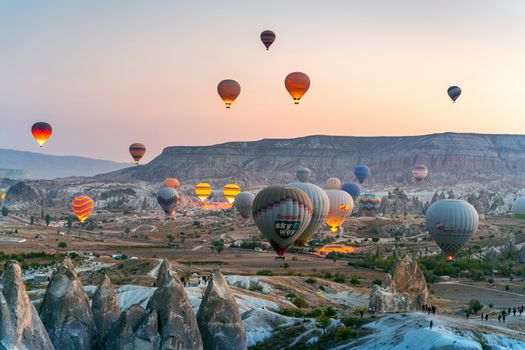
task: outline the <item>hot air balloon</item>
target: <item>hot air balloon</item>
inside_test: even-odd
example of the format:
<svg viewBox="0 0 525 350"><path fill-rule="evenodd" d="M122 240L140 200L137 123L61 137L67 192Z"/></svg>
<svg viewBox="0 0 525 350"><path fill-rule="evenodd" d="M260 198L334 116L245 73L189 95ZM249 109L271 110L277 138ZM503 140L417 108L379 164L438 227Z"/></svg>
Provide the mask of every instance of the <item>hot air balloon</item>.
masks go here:
<svg viewBox="0 0 525 350"><path fill-rule="evenodd" d="M328 179L326 185L328 190L339 190L341 187L341 180L335 177L332 177Z"/></svg>
<svg viewBox="0 0 525 350"><path fill-rule="evenodd" d="M417 182L419 182L426 178L428 174L428 168L424 165L415 165L413 169L412 170L412 175Z"/></svg>
<svg viewBox="0 0 525 350"><path fill-rule="evenodd" d="M522 197L519 197L514 201L512 205L511 210L515 217L522 219L525 219L525 196L520 196Z"/></svg>
<svg viewBox="0 0 525 350"><path fill-rule="evenodd" d="M180 185L178 179L174 178L166 178L163 183L164 188L165 187L169 187L174 189L178 189Z"/></svg>
<svg viewBox="0 0 525 350"><path fill-rule="evenodd" d="M241 91L240 84L234 80L228 79L223 80L219 83L217 88L219 96L221 97L224 102L227 109L231 109L231 105L234 101L239 95Z"/></svg>
<svg viewBox="0 0 525 350"><path fill-rule="evenodd" d="M38 122L33 124L31 131L33 136L41 147L45 144L52 134L52 129L51 125L45 122Z"/></svg>
<svg viewBox="0 0 525 350"><path fill-rule="evenodd" d="M366 214L370 214L375 213L379 211L381 207L381 197L375 194L362 194L359 198L359 208Z"/></svg>
<svg viewBox="0 0 525 350"><path fill-rule="evenodd" d="M363 183L366 178L370 175L370 170L368 167L368 166L363 165L359 165L354 168L354 174L355 176L361 184Z"/></svg>
<svg viewBox="0 0 525 350"><path fill-rule="evenodd" d="M130 145L129 150L129 151L135 162L135 164L138 164L140 160L146 152L146 148L144 144L140 143L134 143Z"/></svg>
<svg viewBox="0 0 525 350"><path fill-rule="evenodd" d="M312 213L312 219L301 235L297 239L294 243L295 246L306 246L306 244L312 235L315 234L324 223L328 214L330 202L326 192L318 186L310 183L296 182L289 185L289 186L303 190L307 194L311 201L313 206Z"/></svg>
<svg viewBox="0 0 525 350"><path fill-rule="evenodd" d="M287 90L294 100L295 105L299 103L301 99L308 90L310 86L310 80L308 76L304 73L300 72L294 72L287 75L285 79L285 86Z"/></svg>
<svg viewBox="0 0 525 350"><path fill-rule="evenodd" d="M454 104L457 99L461 94L461 88L457 86L452 86L448 88L447 92L450 98L452 99L452 100Z"/></svg>
<svg viewBox="0 0 525 350"><path fill-rule="evenodd" d="M93 212L94 208L94 203L93 199L86 195L82 195L74 198L71 203L71 208L73 212L77 217L80 222L84 222Z"/></svg>
<svg viewBox="0 0 525 350"><path fill-rule="evenodd" d="M224 186L223 190L223 194L224 196L231 205L234 202L235 198L241 191L240 187L237 185L233 183Z"/></svg>
<svg viewBox="0 0 525 350"><path fill-rule="evenodd" d="M309 182L309 179L311 175L311 171L309 168L303 167L301 167L297 169L296 174L297 179L301 182Z"/></svg>
<svg viewBox="0 0 525 350"><path fill-rule="evenodd" d="M351 195L354 201L360 196L361 192L361 188L359 184L352 182L348 182L350 183L344 183L341 185L341 189Z"/></svg>
<svg viewBox="0 0 525 350"><path fill-rule="evenodd" d="M268 50L275 40L276 36L274 32L269 30L266 30L262 32L260 36L261 40L266 48L266 50Z"/></svg>
<svg viewBox="0 0 525 350"><path fill-rule="evenodd" d="M5 202L6 197L6 193L5 192L1 194L0 198L1 202Z"/></svg>
<svg viewBox="0 0 525 350"><path fill-rule="evenodd" d="M162 186L159 190L157 194L157 200L159 204L165 212L167 214L171 214L174 210L176 206L179 196L178 192L174 188Z"/></svg>
<svg viewBox="0 0 525 350"><path fill-rule="evenodd" d="M439 200L432 204L427 211L426 216L426 227L434 240L445 254L447 261L452 261L454 257L462 248L473 234L477 231L479 218L476 210L471 204L462 200L447 199L443 200Z"/></svg>
<svg viewBox="0 0 525 350"><path fill-rule="evenodd" d="M348 218L351 214L354 207L354 203L352 198L347 192L340 190L327 190L326 193L329 199L329 210L326 219L326 224L331 227L331 232L335 233L338 232L339 228Z"/></svg>
<svg viewBox="0 0 525 350"><path fill-rule="evenodd" d="M211 186L207 183L200 183L195 186L195 192L198 198L203 202L209 197L212 192L212 190Z"/></svg>
<svg viewBox="0 0 525 350"><path fill-rule="evenodd" d="M258 193L255 198L253 204L253 215L256 225L260 231L269 241L272 246L279 256L283 256L288 248L302 233L311 221L312 215L312 202L305 192L297 188L277 186L265 188Z"/></svg>
<svg viewBox="0 0 525 350"><path fill-rule="evenodd" d="M234 205L235 207L238 211L242 218L247 219L248 219L250 215L252 212L253 202L255 197L256 196L251 193L247 192L241 192L235 197L234 201Z"/></svg>

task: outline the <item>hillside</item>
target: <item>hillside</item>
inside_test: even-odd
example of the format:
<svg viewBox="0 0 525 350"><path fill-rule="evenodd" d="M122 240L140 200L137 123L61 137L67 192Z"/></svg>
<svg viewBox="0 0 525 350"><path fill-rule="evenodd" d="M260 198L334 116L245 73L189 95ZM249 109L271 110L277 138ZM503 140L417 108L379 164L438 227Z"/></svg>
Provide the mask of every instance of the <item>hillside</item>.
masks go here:
<svg viewBox="0 0 525 350"><path fill-rule="evenodd" d="M497 184L500 189L521 188L524 179L525 161L525 135L497 135L444 133L430 135L399 137L356 137L334 136L310 136L292 139L267 139L251 142L234 142L202 147L168 147L157 157L147 164L97 176L98 180L130 181L134 180L161 181L166 177L173 176L189 181L208 181L218 185L231 180L245 185L282 183L293 180L295 169L302 165L313 169L313 182L321 182L330 176L337 176L344 180L353 180L353 167L358 164L367 164L373 173L367 183L374 185L406 185L411 183L410 170L414 164L426 164L431 172L426 183L438 186L473 183L482 185Z"/></svg>
<svg viewBox="0 0 525 350"><path fill-rule="evenodd" d="M75 156L58 156L39 153L4 149L0 149L0 177L19 179L29 178L36 179L50 179L62 177L77 176L91 176L116 170L131 166L130 164L116 162Z"/></svg>

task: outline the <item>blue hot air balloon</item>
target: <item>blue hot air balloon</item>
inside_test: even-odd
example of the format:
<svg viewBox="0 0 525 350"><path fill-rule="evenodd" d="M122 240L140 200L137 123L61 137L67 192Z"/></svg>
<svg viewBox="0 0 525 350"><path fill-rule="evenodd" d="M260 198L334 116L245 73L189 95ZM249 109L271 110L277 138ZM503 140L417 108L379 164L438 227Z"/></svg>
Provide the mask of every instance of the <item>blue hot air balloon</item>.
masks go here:
<svg viewBox="0 0 525 350"><path fill-rule="evenodd" d="M349 183L344 183L341 185L341 189L351 195L354 200L354 201L358 198L361 193L361 188L359 184L352 182L347 182Z"/></svg>
<svg viewBox="0 0 525 350"><path fill-rule="evenodd" d="M448 88L447 92L450 98L452 99L453 103L454 103L461 94L461 88L458 86L452 86Z"/></svg>
<svg viewBox="0 0 525 350"><path fill-rule="evenodd" d="M366 178L370 175L370 170L368 167L368 166L363 165L359 165L354 168L354 173L355 177L359 180L360 183L363 183Z"/></svg>

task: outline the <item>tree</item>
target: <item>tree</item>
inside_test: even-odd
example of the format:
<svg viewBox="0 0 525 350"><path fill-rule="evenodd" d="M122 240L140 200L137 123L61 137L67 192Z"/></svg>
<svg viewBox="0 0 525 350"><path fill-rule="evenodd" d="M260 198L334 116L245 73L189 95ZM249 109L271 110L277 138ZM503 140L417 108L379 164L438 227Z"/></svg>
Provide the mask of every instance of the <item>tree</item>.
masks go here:
<svg viewBox="0 0 525 350"><path fill-rule="evenodd" d="M327 256L327 258L331 259L334 263L335 264L338 259L338 254L335 252L330 252Z"/></svg>
<svg viewBox="0 0 525 350"><path fill-rule="evenodd" d="M34 215L33 217L32 215L30 218L30 224L33 225L34 225L35 219Z"/></svg>
<svg viewBox="0 0 525 350"><path fill-rule="evenodd" d="M470 310L475 313L476 313L483 308L483 304L478 300L476 299L471 299L469 303L469 310Z"/></svg>
<svg viewBox="0 0 525 350"><path fill-rule="evenodd" d="M45 215L45 220L46 226L49 226L51 219L50 215L48 214Z"/></svg>
<svg viewBox="0 0 525 350"><path fill-rule="evenodd" d="M2 212L2 216L8 216L8 211L7 207L3 206L1 212Z"/></svg>
<svg viewBox="0 0 525 350"><path fill-rule="evenodd" d="M66 242L59 242L58 244L58 248L64 249L68 247L66 246L68 246Z"/></svg>
<svg viewBox="0 0 525 350"><path fill-rule="evenodd" d="M173 242L173 241L175 237L171 234L169 234L168 233L167 238L169 241L169 242Z"/></svg>

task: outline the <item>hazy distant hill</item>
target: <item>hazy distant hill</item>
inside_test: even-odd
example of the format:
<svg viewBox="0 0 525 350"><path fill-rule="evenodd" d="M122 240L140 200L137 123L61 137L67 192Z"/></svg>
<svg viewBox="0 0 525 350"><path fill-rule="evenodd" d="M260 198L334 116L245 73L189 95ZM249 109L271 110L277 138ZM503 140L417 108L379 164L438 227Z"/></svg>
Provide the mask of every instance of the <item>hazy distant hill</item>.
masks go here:
<svg viewBox="0 0 525 350"><path fill-rule="evenodd" d="M131 166L130 164L120 163L105 160L101 160L74 156L56 156L38 153L4 149L0 149L0 176L3 177L43 179L51 179L60 177L77 176L93 176L97 174L105 173Z"/></svg>
<svg viewBox="0 0 525 350"><path fill-rule="evenodd" d="M183 182L209 181L217 185L233 180L243 184L285 183L294 179L295 169L302 165L313 169L313 182L321 182L330 176L337 176L344 180L354 181L353 167L358 164L368 164L372 173L368 184L404 185L411 183L410 170L414 164L424 164L429 167L430 173L427 184L442 185L465 183L497 184L509 188L520 188L525 181L525 135L497 135L445 133L428 135L403 137L365 137L313 136L291 139L267 139L251 142L234 142L210 146L194 147L168 147L157 157L145 165L129 168L98 176L102 180L128 181L133 180L160 181L169 176L179 177Z"/></svg>

